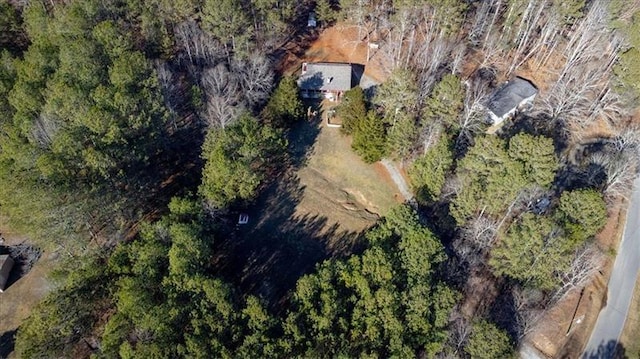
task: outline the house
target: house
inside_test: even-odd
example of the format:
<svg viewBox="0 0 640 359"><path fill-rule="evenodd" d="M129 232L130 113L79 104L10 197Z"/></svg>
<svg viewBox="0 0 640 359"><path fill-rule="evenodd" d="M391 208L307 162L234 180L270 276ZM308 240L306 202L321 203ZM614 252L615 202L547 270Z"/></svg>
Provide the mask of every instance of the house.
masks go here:
<svg viewBox="0 0 640 359"><path fill-rule="evenodd" d="M14 263L13 259L8 255L0 255L0 293L2 293L9 278L10 273Z"/></svg>
<svg viewBox="0 0 640 359"><path fill-rule="evenodd" d="M507 119L512 118L517 111L524 109L533 102L538 91L535 85L528 80L520 77L516 77L502 85L490 98L486 106L489 114L489 121L493 126L497 126Z"/></svg>
<svg viewBox="0 0 640 359"><path fill-rule="evenodd" d="M348 63L320 63L303 63L301 75L298 80L298 84L303 98L317 98L324 97L332 101L339 101L343 93L354 87L359 81L354 70L355 65Z"/></svg>

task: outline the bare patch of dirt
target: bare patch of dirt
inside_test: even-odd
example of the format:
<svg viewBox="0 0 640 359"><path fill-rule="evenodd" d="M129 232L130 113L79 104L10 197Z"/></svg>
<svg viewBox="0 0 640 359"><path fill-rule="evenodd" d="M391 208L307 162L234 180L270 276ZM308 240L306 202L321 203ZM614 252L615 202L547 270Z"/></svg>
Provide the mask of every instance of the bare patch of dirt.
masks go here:
<svg viewBox="0 0 640 359"><path fill-rule="evenodd" d="M359 33L357 27L348 25L343 23L339 23L334 26L328 28L320 32L317 38L312 40L308 49L301 55L295 55L301 49L292 44L285 46L287 53L280 66L284 74L289 75L297 75L300 70L302 62L335 62L356 63L365 65L365 69L364 74L378 82L382 82L390 75L390 67L385 62L383 57L378 54L379 49L369 49L369 61L367 61L367 44L364 31Z"/></svg>
<svg viewBox="0 0 640 359"><path fill-rule="evenodd" d="M14 332L42 298L52 290L52 283L48 280L48 276L57 260L57 255L45 252L39 260L33 256L36 252L30 251L31 244L27 238L12 232L4 226L0 226L0 231L4 240L3 247L12 249L19 258L24 254L25 258L19 260L19 264L27 264L21 268L17 266L12 271L9 285L0 296L0 341L13 340ZM5 342L0 349L0 357L11 356L7 354L13 350L13 343ZM31 256L35 263L26 263ZM25 274L17 273L22 270L26 270Z"/></svg>

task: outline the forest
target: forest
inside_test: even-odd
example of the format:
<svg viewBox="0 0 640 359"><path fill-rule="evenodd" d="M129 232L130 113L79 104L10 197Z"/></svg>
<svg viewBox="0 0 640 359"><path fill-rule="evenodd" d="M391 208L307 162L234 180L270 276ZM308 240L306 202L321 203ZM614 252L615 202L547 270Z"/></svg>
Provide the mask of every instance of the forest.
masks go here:
<svg viewBox="0 0 640 359"><path fill-rule="evenodd" d="M610 252L593 239L606 224L610 211L629 195L640 161L640 126L632 122L640 97L640 2L617 0L0 0L0 214L10 228L26 235L41 249L63 254L51 277L56 285L16 331L15 352L19 358L67 357L88 358L510 358L546 312L573 290L588 282ZM280 65L284 45L331 26L356 27L362 42L379 44L379 55L388 66L388 78L372 92L356 87L346 93L336 112L343 119L342 135L350 137L352 149L368 164L387 158L403 165L416 197L415 203L399 204L358 236L356 248L340 255L322 256L281 295L268 295L239 284L239 274L222 267L227 245L237 240L237 215L296 164L291 135L306 118L307 103L299 95L295 77L285 75ZM534 74L542 90L531 109L494 134L487 134L485 102L501 82L521 73ZM309 11L315 11L320 29L306 28ZM477 285L479 280L496 292L490 295Z"/></svg>

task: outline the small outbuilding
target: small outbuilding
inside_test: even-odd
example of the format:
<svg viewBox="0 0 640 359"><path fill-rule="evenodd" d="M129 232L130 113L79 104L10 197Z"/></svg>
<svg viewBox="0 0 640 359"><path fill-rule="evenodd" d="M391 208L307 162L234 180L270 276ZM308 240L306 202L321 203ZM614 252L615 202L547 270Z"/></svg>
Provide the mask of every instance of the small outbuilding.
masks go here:
<svg viewBox="0 0 640 359"><path fill-rule="evenodd" d="M249 215L245 213L240 213L238 219L238 224L240 225L244 225L248 223L249 221Z"/></svg>
<svg viewBox="0 0 640 359"><path fill-rule="evenodd" d="M315 12L310 12L308 16L308 20L307 27L311 28L315 28L317 25L316 17Z"/></svg>
<svg viewBox="0 0 640 359"><path fill-rule="evenodd" d="M298 80L298 84L303 98L317 98L324 97L332 101L339 101L344 93L355 86L359 81L354 71L354 65L349 63L339 63L320 62L316 63L303 63L302 66L301 76Z"/></svg>
<svg viewBox="0 0 640 359"><path fill-rule="evenodd" d="M9 276L14 265L14 261L9 255L5 254L6 255L0 255L0 293L2 293L9 278Z"/></svg>
<svg viewBox="0 0 640 359"><path fill-rule="evenodd" d="M517 112L522 110L532 104L538 91L537 87L533 83L526 79L520 77L517 77L505 83L492 94L486 106L489 114L489 122L494 126L500 125L505 120L513 117Z"/></svg>

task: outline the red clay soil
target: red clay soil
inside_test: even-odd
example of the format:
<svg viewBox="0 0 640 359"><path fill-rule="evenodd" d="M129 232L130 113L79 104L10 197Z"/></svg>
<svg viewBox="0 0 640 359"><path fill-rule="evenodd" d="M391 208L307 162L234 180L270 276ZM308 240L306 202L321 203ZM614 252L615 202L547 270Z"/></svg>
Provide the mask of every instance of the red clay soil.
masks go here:
<svg viewBox="0 0 640 359"><path fill-rule="evenodd" d="M382 56L376 55L377 49L370 49L370 59L367 63L367 45L364 32L358 33L357 27L340 23L320 32L317 38L314 40L310 37L295 40L285 46L286 53L279 66L282 72L287 75L298 74L302 62L341 62L362 64L365 65L365 74L378 82L384 81L389 75L390 71L390 67L383 63ZM299 45L294 42L305 42L311 41L303 55L298 56L295 54L302 51Z"/></svg>

